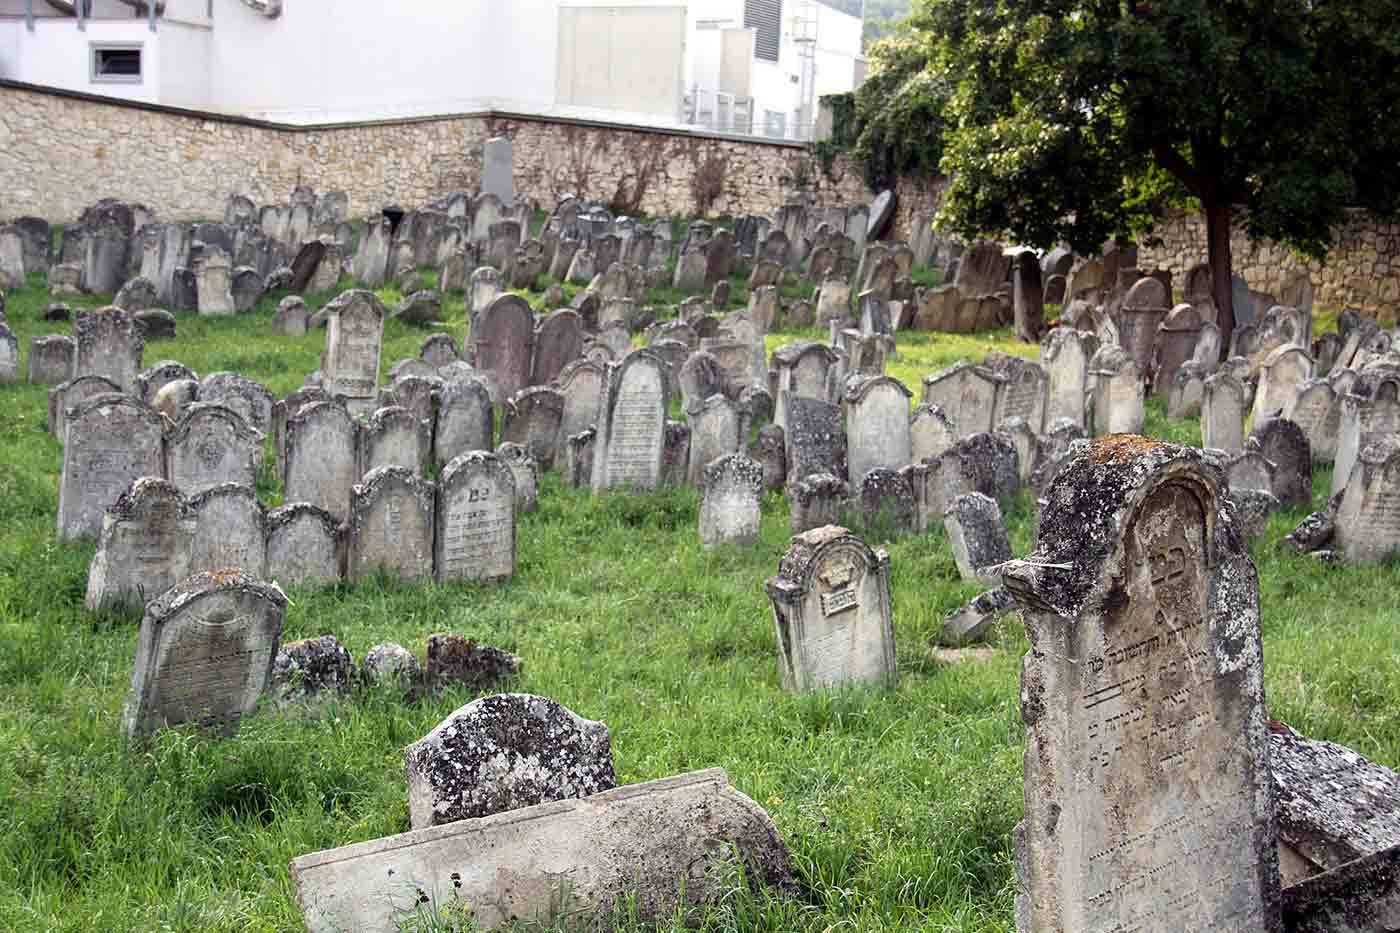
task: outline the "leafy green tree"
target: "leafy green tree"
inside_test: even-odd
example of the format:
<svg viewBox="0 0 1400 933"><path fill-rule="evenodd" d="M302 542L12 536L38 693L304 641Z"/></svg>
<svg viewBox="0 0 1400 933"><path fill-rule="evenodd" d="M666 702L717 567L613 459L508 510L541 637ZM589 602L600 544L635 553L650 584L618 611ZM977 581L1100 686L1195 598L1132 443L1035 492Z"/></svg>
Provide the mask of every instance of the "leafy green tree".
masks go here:
<svg viewBox="0 0 1400 933"><path fill-rule="evenodd" d="M853 149L864 170L866 183L874 190L891 187L900 175L937 175L943 152L944 114L948 107L949 82L933 67L933 48L926 38L901 27L874 44L870 50L871 74L854 94Z"/></svg>
<svg viewBox="0 0 1400 933"><path fill-rule="evenodd" d="M910 41L928 50L929 71L950 88L939 141L944 145L941 169L951 177L942 222L964 236L1009 234L1020 242L1044 248L1066 241L1078 252L1093 253L1112 235L1143 232L1161 208L1172 203L1195 205L1205 215L1214 295L1224 336L1233 329L1231 222L1242 222L1249 237L1274 239L1310 257L1323 258L1349 206L1394 214L1400 198L1400 0L1113 0L919 0L909 23Z"/></svg>

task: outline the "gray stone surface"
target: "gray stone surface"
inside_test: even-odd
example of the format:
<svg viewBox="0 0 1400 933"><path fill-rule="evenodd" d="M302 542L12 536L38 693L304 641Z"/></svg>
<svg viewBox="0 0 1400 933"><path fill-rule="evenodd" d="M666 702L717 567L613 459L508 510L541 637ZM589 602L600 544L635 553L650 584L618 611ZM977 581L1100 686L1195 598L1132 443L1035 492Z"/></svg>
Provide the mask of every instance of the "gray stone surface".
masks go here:
<svg viewBox="0 0 1400 933"><path fill-rule="evenodd" d="M539 486L539 465L525 446L511 442L506 442L497 446L495 454L510 470L514 477L516 510L517 514L526 514L535 512L538 508Z"/></svg>
<svg viewBox="0 0 1400 933"><path fill-rule="evenodd" d="M30 384L59 384L75 378L77 346L75 338L62 335L48 335L31 338L28 357L27 380Z"/></svg>
<svg viewBox="0 0 1400 933"><path fill-rule="evenodd" d="M1205 379L1202 399L1201 422L1204 448L1224 450L1228 453L1238 453L1244 449L1244 423L1247 410L1247 389L1232 373L1221 371Z"/></svg>
<svg viewBox="0 0 1400 933"><path fill-rule="evenodd" d="M998 576L988 570L1011 559L1012 555L1009 540L997 502L984 494L974 492L956 496L949 504L944 516L944 526L960 575L964 580L986 582Z"/></svg>
<svg viewBox="0 0 1400 933"><path fill-rule="evenodd" d="M366 652L361 665L361 679L371 687L389 683L406 688L412 688L422 680L423 674L422 667L415 656L400 644L390 642L374 646Z"/></svg>
<svg viewBox="0 0 1400 933"><path fill-rule="evenodd" d="M747 546L757 542L760 531L761 514L760 508L764 485L764 465L738 452L712 459L703 470L703 493L699 513L699 534L702 545L706 548L724 544Z"/></svg>
<svg viewBox="0 0 1400 933"><path fill-rule="evenodd" d="M985 367L959 362L953 366L924 378L922 404L936 405L942 409L948 419L957 429L960 436L991 430L995 424L996 402L1000 384L1006 377Z"/></svg>
<svg viewBox="0 0 1400 933"><path fill-rule="evenodd" d="M526 302L515 294L503 294L497 297L474 318L469 339L475 367L491 375L494 387L494 400L503 401L527 385L531 375L532 357L535 334L534 314Z"/></svg>
<svg viewBox="0 0 1400 933"><path fill-rule="evenodd" d="M464 453L475 450L489 451L494 448L494 414L488 389L482 382L473 379L462 381L450 381L442 389L439 398L436 426L433 442L435 463L444 465Z"/></svg>
<svg viewBox="0 0 1400 933"><path fill-rule="evenodd" d="M325 350L322 363L326 391L354 400L371 399L377 394L384 321L386 310L378 298L371 292L363 290L351 290L342 293L322 309L327 321Z"/></svg>
<svg viewBox="0 0 1400 933"><path fill-rule="evenodd" d="M272 429L272 410L277 398L264 386L233 372L217 372L206 375L200 382L198 401L202 403L222 405L236 412L252 428L265 434Z"/></svg>
<svg viewBox="0 0 1400 933"><path fill-rule="evenodd" d="M1143 928L1277 931L1281 929L1275 823L1269 781L1257 576L1224 503L1225 481L1217 466L1198 451L1138 437L1112 437L1076 445L1074 458L1051 485L1032 555L1003 567L1005 586L1015 595L1034 650L1026 656L1022 674L1022 718L1026 724L1025 821L1017 828L1018 930Z"/></svg>
<svg viewBox="0 0 1400 933"><path fill-rule="evenodd" d="M378 408L359 432L360 446L359 467L364 475L380 467L394 466L405 468L416 475L421 475L427 467L431 450L431 429L409 409L396 406Z"/></svg>
<svg viewBox="0 0 1400 933"><path fill-rule="evenodd" d="M306 927L312 933L338 933L349 927L361 933L391 933L422 892L427 904L440 910L454 904L469 904L475 922L488 931L518 920L548 922L565 915L571 923L606 923L619 902L634 904L638 921L655 924L717 904L730 894L736 852L751 882L786 889L793 883L789 856L772 822L758 805L731 787L723 771L709 770L610 790L579 800L563 800L302 856L291 864ZM512 878L511 886L502 888L500 878Z"/></svg>
<svg viewBox="0 0 1400 933"><path fill-rule="evenodd" d="M210 488L188 499L188 510L195 520L195 533L190 552L190 573L228 569L237 569L264 580L266 537L265 511L251 486L234 483L228 483Z"/></svg>
<svg viewBox="0 0 1400 933"><path fill-rule="evenodd" d="M527 694L499 694L471 702L444 719L433 731L404 750L412 828L421 829L564 799L586 797L616 786L607 727L603 723L584 719L552 700Z"/></svg>
<svg viewBox="0 0 1400 933"><path fill-rule="evenodd" d="M814 474L827 473L840 477L847 476L847 445L840 407L819 399L793 395L789 392L782 394L781 409L786 413L787 477L789 484L801 481Z"/></svg>
<svg viewBox="0 0 1400 933"><path fill-rule="evenodd" d="M438 488L434 564L437 581L468 580L502 581L514 575L516 556L516 486L514 472L495 453L474 451L457 457L442 470Z"/></svg>
<svg viewBox="0 0 1400 933"><path fill-rule="evenodd" d="M379 571L401 580L424 580L432 577L435 517L435 485L402 466L382 466L371 471L353 488L348 519L346 577L353 582L361 581Z"/></svg>
<svg viewBox="0 0 1400 933"><path fill-rule="evenodd" d="M51 433L61 440L65 435L66 424L65 413L67 408L79 406L84 402L98 395L115 393L121 394L119 388L105 377L95 376L83 376L65 382L48 391L48 425Z"/></svg>
<svg viewBox="0 0 1400 933"><path fill-rule="evenodd" d="M783 683L788 689L798 691L831 687L853 682L893 683L897 676L889 581L889 554L874 550L841 526L827 525L794 536L779 565L778 574L765 583L774 617Z"/></svg>
<svg viewBox="0 0 1400 933"><path fill-rule="evenodd" d="M319 637L284 643L274 658L269 689L280 705L326 698L348 692L353 681L355 668L353 656L334 635L324 635Z"/></svg>
<svg viewBox="0 0 1400 933"><path fill-rule="evenodd" d="M1145 387L1141 370L1135 361L1120 346L1104 345L1094 356L1090 363L1089 375L1092 386L1093 424L1092 433L1096 436L1119 434L1141 434L1145 423Z"/></svg>
<svg viewBox="0 0 1400 933"><path fill-rule="evenodd" d="M597 450L594 460L593 491L597 493L626 488L653 489L660 483L666 415L668 408L668 382L665 362L647 350L639 350L609 368L605 394L599 408Z"/></svg>
<svg viewBox="0 0 1400 933"><path fill-rule="evenodd" d="M1393 435L1362 449L1343 491L1335 515L1335 534L1336 546L1349 561L1374 561L1386 558L1400 550L1400 436Z"/></svg>
<svg viewBox="0 0 1400 933"><path fill-rule="evenodd" d="M286 502L306 502L323 509L342 521L348 514L352 488L361 476L358 467L358 426L343 406L328 402L317 402L306 406L287 421L287 448L284 481L284 498Z"/></svg>
<svg viewBox="0 0 1400 933"><path fill-rule="evenodd" d="M521 390L505 402L502 420L502 441L522 445L542 468L548 470L554 464L566 399L558 389L537 384Z"/></svg>
<svg viewBox="0 0 1400 933"><path fill-rule="evenodd" d="M76 313L73 330L76 343L76 353L73 376L98 375L109 379L127 392L136 390L136 378L142 367L144 340L128 313L115 307L80 312Z"/></svg>
<svg viewBox="0 0 1400 933"><path fill-rule="evenodd" d="M340 523L329 512L305 502L287 504L268 512L266 518L265 575L267 579L285 587L331 585L341 580L343 551Z"/></svg>
<svg viewBox="0 0 1400 933"><path fill-rule="evenodd" d="M880 376L849 385L845 395L849 479L853 487L859 487L866 474L874 469L899 470L913 461L909 401L913 394L899 381L887 376Z"/></svg>
<svg viewBox="0 0 1400 933"><path fill-rule="evenodd" d="M123 715L124 730L132 738L184 722L231 731L239 719L255 711L269 680L272 663L278 649L287 599L275 585L263 583L244 573L230 570L195 574L170 589L147 606L141 626L129 696Z"/></svg>
<svg viewBox="0 0 1400 933"><path fill-rule="evenodd" d="M885 533L902 534L916 530L918 518L917 502L907 473L883 467L878 467L866 472L858 485L853 484L862 525L865 529Z"/></svg>
<svg viewBox="0 0 1400 933"><path fill-rule="evenodd" d="M137 400L125 395L102 394L94 396L66 411L62 471L60 479L57 525L60 537L65 540L98 536L107 511L137 478L148 476L164 478L163 428L160 418L154 411Z"/></svg>
<svg viewBox="0 0 1400 933"><path fill-rule="evenodd" d="M976 644L983 641L993 625L1005 615L1015 610L1015 603L1009 592L1000 586L979 595L960 608L947 615L941 633L941 639L945 644L956 645Z"/></svg>
<svg viewBox="0 0 1400 933"><path fill-rule="evenodd" d="M196 523L186 510L184 499L172 484L152 476L136 479L105 514L96 552L89 566L85 605L88 610L96 612L110 609L141 608L189 575L190 553Z"/></svg>
<svg viewBox="0 0 1400 933"><path fill-rule="evenodd" d="M438 633L429 636L427 643L425 676L428 685L434 689L454 685L464 686L472 691L481 691L520 673L523 663L521 658L495 647L456 634Z"/></svg>
<svg viewBox="0 0 1400 933"><path fill-rule="evenodd" d="M1307 439L1298 425L1284 418L1275 418L1255 427L1251 434L1251 440L1257 440L1263 456L1275 465L1272 492L1284 505L1310 507L1312 502L1311 454Z"/></svg>
<svg viewBox="0 0 1400 933"><path fill-rule="evenodd" d="M257 473L263 458L265 435L249 426L239 414L230 408L217 404L198 402L183 409L179 422L169 427L164 440L165 463L163 474L188 497L223 483L236 483L251 487L256 485Z"/></svg>

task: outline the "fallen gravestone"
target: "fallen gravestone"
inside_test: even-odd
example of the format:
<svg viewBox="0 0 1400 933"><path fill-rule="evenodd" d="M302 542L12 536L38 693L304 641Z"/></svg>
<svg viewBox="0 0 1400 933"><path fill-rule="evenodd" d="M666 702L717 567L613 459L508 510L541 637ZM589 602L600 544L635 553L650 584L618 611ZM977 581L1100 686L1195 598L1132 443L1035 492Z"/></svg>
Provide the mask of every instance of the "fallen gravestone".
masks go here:
<svg viewBox="0 0 1400 933"><path fill-rule="evenodd" d="M492 686L520 672L523 662L519 657L492 646L479 643L459 635L438 633L429 636L427 643L425 677L429 687L438 688L450 685L462 685L475 692Z"/></svg>
<svg viewBox="0 0 1400 933"><path fill-rule="evenodd" d="M346 693L351 686L354 670L354 660L349 651L332 634L283 644L274 659L269 688L279 705L312 700Z"/></svg>
<svg viewBox="0 0 1400 933"><path fill-rule="evenodd" d="M945 512L944 526L960 575L964 580L986 582L997 575L989 570L1011 559L1011 548L1000 510L995 500L983 494L974 492L960 495L954 498Z"/></svg>

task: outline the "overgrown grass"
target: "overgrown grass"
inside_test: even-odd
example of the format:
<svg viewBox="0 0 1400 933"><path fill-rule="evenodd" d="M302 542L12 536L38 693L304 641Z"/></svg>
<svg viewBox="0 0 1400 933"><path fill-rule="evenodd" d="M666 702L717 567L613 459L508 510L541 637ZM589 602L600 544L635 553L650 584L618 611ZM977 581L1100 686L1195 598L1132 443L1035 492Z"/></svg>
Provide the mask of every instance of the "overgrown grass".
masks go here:
<svg viewBox="0 0 1400 933"><path fill-rule="evenodd" d="M1013 930L1010 838L1021 811L1021 745L1017 677L1025 640L1013 619L998 627L991 656L954 664L933 646L944 616L978 591L960 580L942 532L871 543L890 549L900 681L896 687L790 695L780 686L771 618L763 589L788 541L786 503L776 494L764 499L761 541L751 549L700 549L694 490L599 498L565 488L547 475L538 513L521 518L518 573L505 586L368 584L290 593L286 639L333 633L356 655L391 639L420 652L429 632L457 631L523 655L525 672L506 688L543 694L610 725L619 779L631 783L715 765L771 813L792 850L801 881L798 896L775 900L742 892L700 919L709 930ZM386 692L358 692L312 715L256 716L227 741L179 730L162 733L146 748L129 748L118 727L136 646L137 614L94 617L81 607L91 546L63 546L54 537L60 449L44 428L45 388L6 386L0 416L0 638L0 745L0 929L296 931L301 925L286 864L299 854L403 831L408 825L401 750L474 695L458 688L411 706ZM1274 546L1304 513L1294 509L1277 516L1255 551L1262 578L1267 683L1272 714L1393 766L1400 765L1400 728L1394 564L1338 568L1278 554ZM148 345L146 359L176 358L201 372L236 369L285 395L318 365L323 331L295 339L271 336L272 294L252 313L222 320L180 315L178 340ZM990 336L902 335L891 372L915 390L928 372L993 348L1033 355L1004 331ZM36 282L10 296L9 318L26 352L30 336L70 328L39 321L48 298ZM389 321L383 366L415 353L426 333ZM1147 422L1153 434L1199 443L1196 421L1169 422L1154 401ZM1007 513L1016 553L1030 547L1031 506L1025 494ZM460 341L466 326L461 296L447 296L446 323ZM773 335L769 348L816 333ZM1324 501L1329 477L1318 473L1315 500Z"/></svg>

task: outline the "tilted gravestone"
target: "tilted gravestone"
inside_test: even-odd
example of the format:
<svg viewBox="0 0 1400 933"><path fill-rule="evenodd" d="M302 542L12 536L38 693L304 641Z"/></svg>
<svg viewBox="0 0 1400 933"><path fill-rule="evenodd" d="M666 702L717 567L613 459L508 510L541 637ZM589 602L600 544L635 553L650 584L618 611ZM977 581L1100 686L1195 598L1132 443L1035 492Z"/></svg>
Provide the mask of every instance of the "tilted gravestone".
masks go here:
<svg viewBox="0 0 1400 933"><path fill-rule="evenodd" d="M85 604L87 609L95 612L115 608L142 607L189 575L190 551L195 531L195 520L187 513L185 500L172 484L153 476L136 479L105 514L96 552L89 567Z"/></svg>
<svg viewBox="0 0 1400 933"><path fill-rule="evenodd" d="M394 466L406 468L412 473L422 475L428 464L432 439L429 428L410 409L394 406L377 409L359 432L360 447L359 468L364 475L379 467Z"/></svg>
<svg viewBox="0 0 1400 933"><path fill-rule="evenodd" d="M1170 418L1184 418L1198 415L1201 409L1207 369L1199 363L1189 360L1178 366L1172 378L1172 383L1168 392L1167 413Z"/></svg>
<svg viewBox="0 0 1400 933"><path fill-rule="evenodd" d="M1044 370L1035 362L1007 356L1000 361L999 373L1004 378L997 385L992 423L996 425L1012 418L1022 418L1036 435L1043 430L1047 400L1048 378Z"/></svg>
<svg viewBox="0 0 1400 933"><path fill-rule="evenodd" d="M189 722L231 731L241 718L255 711L268 684L273 660L278 650L287 599L278 587L236 570L197 573L171 588L146 608L140 632L130 692L123 716L125 732L134 738L171 726Z"/></svg>
<svg viewBox="0 0 1400 933"><path fill-rule="evenodd" d="M858 488L869 471L879 468L897 471L913 461L909 403L912 393L899 381L886 375L848 384L845 396L849 478L852 486Z"/></svg>
<svg viewBox="0 0 1400 933"><path fill-rule="evenodd" d="M255 490L250 486L227 482L188 498L188 508L196 523L195 536L191 545L190 572L195 573L206 570L239 569L260 579L264 578L266 549L266 511L257 498Z"/></svg>
<svg viewBox="0 0 1400 933"><path fill-rule="evenodd" d="M384 321L387 309L371 291L351 290L341 294L323 309L327 322L325 351L322 363L325 389L332 394L345 396L353 409L362 410L372 405L377 394Z"/></svg>
<svg viewBox="0 0 1400 933"><path fill-rule="evenodd" d="M1112 437L1081 445L1051 486L1032 556L1003 566L1003 580L1018 602L1032 645L1022 671L1022 717L1026 724L1025 821L1017 828L1018 928L1023 931L1119 928L1280 931L1278 869L1264 702L1257 574L1229 517L1223 476L1200 452L1139 437Z"/></svg>
<svg viewBox="0 0 1400 933"><path fill-rule="evenodd" d="M65 540L99 536L106 512L136 479L145 476L164 478L163 428L160 418L153 410L127 395L101 394L90 398L65 412L65 430L57 523L60 537Z"/></svg>
<svg viewBox="0 0 1400 933"><path fill-rule="evenodd" d="M458 456L444 468L440 477L437 504L434 571L438 581L459 580L503 581L513 576L516 562L516 495L514 474L500 458L488 451L475 451Z"/></svg>
<svg viewBox="0 0 1400 933"><path fill-rule="evenodd" d="M353 489L348 522L346 577L353 582L361 581L379 570L402 580L424 580L432 577L435 515L435 485L402 466L383 466L370 471Z"/></svg>
<svg viewBox="0 0 1400 933"><path fill-rule="evenodd" d="M492 378L494 387L494 399L503 402L529 383L535 334L534 313L523 299L513 294L502 294L476 316L469 338L474 358L474 365Z"/></svg>
<svg viewBox="0 0 1400 933"><path fill-rule="evenodd" d="M562 799L585 797L616 786L608 729L603 723L583 719L553 700L527 694L498 694L473 701L451 714L423 738L404 749L411 826L416 830Z"/></svg>
<svg viewBox="0 0 1400 933"><path fill-rule="evenodd" d="M784 686L795 691L833 687L850 682L893 682L897 675L890 595L888 553L874 550L841 526L829 525L796 535L782 558L777 575L767 581L766 588L772 608Z"/></svg>
<svg viewBox="0 0 1400 933"><path fill-rule="evenodd" d="M328 402L314 402L287 421L286 463L284 478L284 500L289 503L305 502L323 509L341 521L348 515L352 488L360 478L358 463L358 425L343 406Z"/></svg>
<svg viewBox="0 0 1400 933"><path fill-rule="evenodd" d="M1310 506L1312 501L1311 452L1306 438L1299 426L1287 419L1277 418L1255 427L1250 438L1258 441L1261 454L1276 465L1272 492L1284 505Z"/></svg>
<svg viewBox="0 0 1400 933"><path fill-rule="evenodd" d="M559 390L548 386L536 385L521 390L505 402L502 423L502 441L523 445L543 469L549 469L554 463L564 411L565 398Z"/></svg>
<svg viewBox="0 0 1400 933"><path fill-rule="evenodd" d="M1282 416L1299 425L1308 441L1314 463L1329 463L1335 459L1337 447L1341 413L1340 399L1327 379L1311 378L1299 384L1290 398L1285 403Z"/></svg>
<svg viewBox="0 0 1400 933"><path fill-rule="evenodd" d="M757 541L760 530L760 507L764 483L763 465L740 453L734 453L711 460L704 468L703 483L704 490L699 513L699 535L703 546L707 548L722 544L751 545Z"/></svg>
<svg viewBox="0 0 1400 933"><path fill-rule="evenodd" d="M944 526L961 578L970 581L987 581L986 570L1011 559L1011 548L1000 510L995 500L983 494L974 492L960 495L953 499L945 512Z"/></svg>
<svg viewBox="0 0 1400 933"><path fill-rule="evenodd" d="M165 475L187 497L224 483L236 483L251 487L255 485L264 450L264 435L249 426L238 413L221 405L197 403L185 409L178 423L171 426L165 437Z"/></svg>
<svg viewBox="0 0 1400 933"><path fill-rule="evenodd" d="M594 459L593 492L600 493L619 488L652 489L660 484L665 426L668 404L666 363L646 349L633 352L621 362L609 365L604 397L599 409L597 448Z"/></svg>
<svg viewBox="0 0 1400 933"><path fill-rule="evenodd" d="M563 396L563 407L560 419L556 462L563 462L569 438L596 423L606 377L604 369L596 363L582 359L576 359L565 366L558 375L555 384Z"/></svg>
<svg viewBox="0 0 1400 933"><path fill-rule="evenodd" d="M109 379L126 392L136 392L136 379L141 370L145 339L127 312L113 307L98 310L77 312L74 321L74 337L76 341L75 376L98 375Z"/></svg>
<svg viewBox="0 0 1400 933"><path fill-rule="evenodd" d="M561 309L546 316L537 329L533 354L530 385L547 385L555 380L566 366L582 355L583 339L583 327L580 315L571 309Z"/></svg>
<svg viewBox="0 0 1400 933"><path fill-rule="evenodd" d="M341 528L335 517L325 510L305 502L286 505L268 512L266 518L265 575L268 580L284 586L327 585L336 583L341 579L342 556Z"/></svg>

